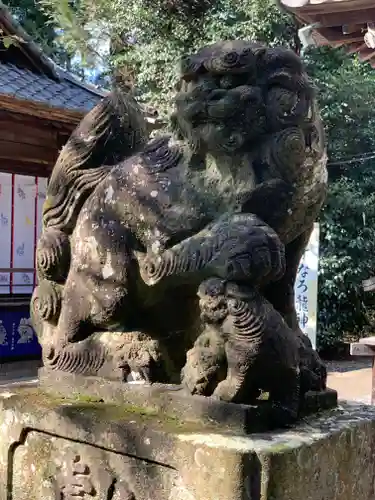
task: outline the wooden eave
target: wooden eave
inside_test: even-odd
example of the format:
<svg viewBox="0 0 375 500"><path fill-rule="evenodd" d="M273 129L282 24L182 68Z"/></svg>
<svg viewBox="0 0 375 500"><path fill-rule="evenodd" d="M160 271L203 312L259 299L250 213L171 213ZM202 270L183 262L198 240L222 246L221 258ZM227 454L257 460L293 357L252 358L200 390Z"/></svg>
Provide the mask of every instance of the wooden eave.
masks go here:
<svg viewBox="0 0 375 500"><path fill-rule="evenodd" d="M51 172L61 148L66 142L71 133L74 124L54 120L55 116L50 116L48 120L46 118L30 114L21 113L16 109L5 110L0 103L0 171L13 173L15 172L26 175L35 175L48 176Z"/></svg>
<svg viewBox="0 0 375 500"><path fill-rule="evenodd" d="M358 53L360 61L369 62L375 69L375 50L368 48L365 42L364 37L367 31L367 23L375 23L375 0L281 0L281 3L285 9L294 15L302 24L309 25L319 24L320 26L313 29L312 35L317 45L321 46L344 47L349 54Z"/></svg>
<svg viewBox="0 0 375 500"><path fill-rule="evenodd" d="M12 96L0 94L0 109L19 114L31 116L43 119L49 122L58 122L66 125L71 131L77 125L84 115L82 112L63 109L52 107L45 104L27 100L18 99Z"/></svg>

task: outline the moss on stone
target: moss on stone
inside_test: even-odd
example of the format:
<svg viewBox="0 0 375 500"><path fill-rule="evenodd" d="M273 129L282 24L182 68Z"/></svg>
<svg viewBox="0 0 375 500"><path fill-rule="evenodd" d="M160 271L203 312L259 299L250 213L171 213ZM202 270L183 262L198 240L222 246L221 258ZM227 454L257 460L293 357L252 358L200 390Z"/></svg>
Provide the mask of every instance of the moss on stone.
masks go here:
<svg viewBox="0 0 375 500"><path fill-rule="evenodd" d="M135 419L142 423L156 424L168 427L169 432L172 428L179 429L187 424L172 413L166 413L159 411L156 407L148 406L140 406L128 403L118 404L105 403L101 398L78 393L73 393L69 398L63 397L57 394L45 393L39 390L29 391L27 395L29 402L35 398L37 404L42 408L55 408L61 406L68 407L70 412L85 413L96 420L116 422L117 421Z"/></svg>
<svg viewBox="0 0 375 500"><path fill-rule="evenodd" d="M139 425L157 429L163 432L182 434L192 432L209 432L225 434L231 434L233 430L230 425L219 424L210 420L207 415L197 414L195 418L185 419L182 415L173 413L173 409L163 408L156 406L130 403L128 402L118 403L103 402L102 398L80 393L78 390L67 397L60 394L54 393L50 390L46 392L39 388L26 388L17 391L17 395L13 399L8 399L5 405L13 409L17 408L23 414L38 414L42 420L50 411L56 411L62 416L71 419L81 420L83 425L88 419L99 424L108 422L120 424L134 421Z"/></svg>
<svg viewBox="0 0 375 500"><path fill-rule="evenodd" d="M72 394L70 398L64 398L65 401L71 400L78 401L84 403L103 403L103 400L99 397L92 396L83 394L82 394L78 392Z"/></svg>
<svg viewBox="0 0 375 500"><path fill-rule="evenodd" d="M277 443L270 447L269 452L273 454L284 453L290 450L290 445L283 443Z"/></svg>

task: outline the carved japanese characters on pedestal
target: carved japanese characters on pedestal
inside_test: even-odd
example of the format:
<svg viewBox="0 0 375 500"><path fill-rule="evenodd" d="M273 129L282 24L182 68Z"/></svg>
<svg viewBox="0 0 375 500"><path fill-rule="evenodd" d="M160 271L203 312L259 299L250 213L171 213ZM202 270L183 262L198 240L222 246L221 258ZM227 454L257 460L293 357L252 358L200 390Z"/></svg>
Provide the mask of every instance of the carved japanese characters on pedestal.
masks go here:
<svg viewBox="0 0 375 500"><path fill-rule="evenodd" d="M62 469L55 479L55 488L56 500L74 500L78 498L97 500L105 499L112 500L136 500L126 481L118 480L112 472L106 469L104 464L96 465L93 472L90 467L80 455L77 454L71 457L66 455Z"/></svg>
<svg viewBox="0 0 375 500"><path fill-rule="evenodd" d="M269 48L248 41L219 42L182 59L181 76L171 122L173 132L147 141L142 113L134 100L115 91L84 118L60 154L49 183L43 217L44 229L37 248L38 284L32 299L32 319L43 347L45 363L49 368L132 381L182 383L193 393L241 403L255 403L261 391L268 391L271 404L289 419L297 417L301 398L307 390L325 390L326 374L323 364L297 326L293 290L297 267L325 196L327 179L325 144L313 90L298 56L284 48Z"/></svg>

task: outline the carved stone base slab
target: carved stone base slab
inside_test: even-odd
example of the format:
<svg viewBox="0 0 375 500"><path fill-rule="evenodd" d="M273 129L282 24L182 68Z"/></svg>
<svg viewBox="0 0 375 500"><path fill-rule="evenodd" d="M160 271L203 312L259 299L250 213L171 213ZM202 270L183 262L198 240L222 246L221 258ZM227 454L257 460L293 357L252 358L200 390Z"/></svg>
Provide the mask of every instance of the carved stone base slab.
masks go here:
<svg viewBox="0 0 375 500"><path fill-rule="evenodd" d="M106 403L128 404L138 406L154 412L161 412L168 415L172 418L178 418L207 427L219 426L219 433L227 432L248 433L269 430L273 428L272 416L266 401L261 403L257 406L242 405L224 402L200 396L192 396L180 386L161 384L146 385L142 384L130 384L108 380L103 378L83 376L60 371L55 371L42 368L39 372L40 385L43 390L62 397L82 397ZM327 390L322 392L311 392L306 395L302 412L302 416L304 416L337 406L337 392L333 390Z"/></svg>
<svg viewBox="0 0 375 500"><path fill-rule="evenodd" d="M37 388L0 393L0 500L72 500L79 498L86 500L355 500L374 500L375 439L375 408L345 404L318 417L308 417L303 423L288 431L259 434L253 436L221 434L218 429L209 431L197 424L189 423L131 405L113 405L91 402L82 397L69 400L57 399Z"/></svg>

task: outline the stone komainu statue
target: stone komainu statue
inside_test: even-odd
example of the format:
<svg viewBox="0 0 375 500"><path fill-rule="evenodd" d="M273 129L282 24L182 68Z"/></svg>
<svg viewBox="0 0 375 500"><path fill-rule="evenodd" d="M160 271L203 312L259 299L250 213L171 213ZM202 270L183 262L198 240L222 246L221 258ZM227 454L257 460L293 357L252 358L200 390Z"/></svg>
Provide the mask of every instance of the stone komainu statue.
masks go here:
<svg viewBox="0 0 375 500"><path fill-rule="evenodd" d="M60 154L49 183L44 213L44 229L37 248L38 285L32 299L32 316L48 368L131 381L135 378L151 382L183 382L190 392L241 403L253 403L262 391L268 391L272 404L294 419L305 391L325 389L326 372L319 358L298 327L294 307L293 287L298 265L315 220L325 198L327 178L324 138L313 90L299 57L289 50L241 41L215 43L181 60L181 76L171 121L173 132L147 141L145 123L138 105L128 96L114 92L84 118Z"/></svg>

